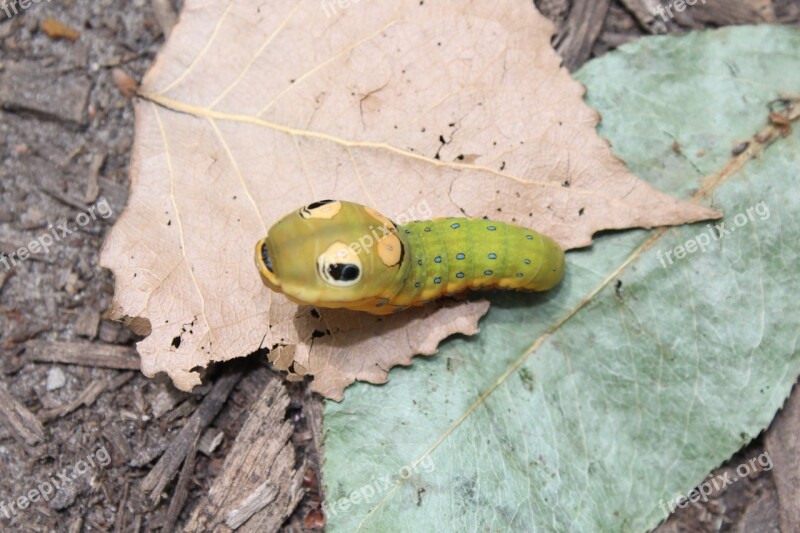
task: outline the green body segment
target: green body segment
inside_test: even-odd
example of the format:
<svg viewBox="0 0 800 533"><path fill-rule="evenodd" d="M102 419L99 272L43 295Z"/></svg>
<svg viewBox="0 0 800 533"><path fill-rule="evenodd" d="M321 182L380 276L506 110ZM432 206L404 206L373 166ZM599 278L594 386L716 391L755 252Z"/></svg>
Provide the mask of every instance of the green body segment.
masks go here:
<svg viewBox="0 0 800 533"><path fill-rule="evenodd" d="M416 221L398 227L398 235L405 244L408 265L403 274L403 279L398 279L398 291L389 300L389 304L396 307L419 305L442 296L458 293L468 289L493 288L539 291L551 289L562 279L564 272L564 253L558 244L550 238L526 228L510 224L480 219L456 218L443 218L426 221Z"/></svg>

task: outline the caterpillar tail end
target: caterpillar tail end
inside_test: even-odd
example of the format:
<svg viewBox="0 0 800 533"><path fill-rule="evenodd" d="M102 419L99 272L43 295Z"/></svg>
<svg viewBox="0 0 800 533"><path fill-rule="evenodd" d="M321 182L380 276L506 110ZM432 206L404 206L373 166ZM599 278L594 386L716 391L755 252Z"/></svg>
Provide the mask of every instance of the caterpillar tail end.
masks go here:
<svg viewBox="0 0 800 533"><path fill-rule="evenodd" d="M533 290L540 291L544 291L552 289L562 281L565 271L565 252L557 242L547 236L542 236L543 243L545 250L544 256L550 258L543 266L543 270L537 277L537 285Z"/></svg>

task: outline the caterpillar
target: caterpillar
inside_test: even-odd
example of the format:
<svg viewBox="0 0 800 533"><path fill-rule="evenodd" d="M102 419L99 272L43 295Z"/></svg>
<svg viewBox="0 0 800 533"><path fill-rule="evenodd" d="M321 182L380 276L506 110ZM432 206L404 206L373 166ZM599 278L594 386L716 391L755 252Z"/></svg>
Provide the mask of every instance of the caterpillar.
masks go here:
<svg viewBox="0 0 800 533"><path fill-rule="evenodd" d="M443 218L398 225L371 208L347 201L323 200L305 206L281 218L256 245L255 260L263 283L272 290L283 293L293 302L321 307L351 309L378 315L385 315L470 289L498 288L531 291L545 291L557 285L564 275L564 252L554 240L529 229L512 224L472 218Z"/></svg>

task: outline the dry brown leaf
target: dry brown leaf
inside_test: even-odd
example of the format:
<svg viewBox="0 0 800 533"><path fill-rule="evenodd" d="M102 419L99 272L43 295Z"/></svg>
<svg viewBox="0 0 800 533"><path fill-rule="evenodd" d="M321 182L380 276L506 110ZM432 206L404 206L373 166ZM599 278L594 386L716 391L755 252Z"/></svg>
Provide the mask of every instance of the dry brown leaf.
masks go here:
<svg viewBox="0 0 800 533"><path fill-rule="evenodd" d="M383 318L346 311L315 310L298 306L263 287L253 263L254 244L282 214L312 201L329 197L361 202L393 217L426 203L436 216L465 215L520 222L557 239L566 249L588 245L597 230L675 224L715 217L715 211L661 194L631 174L595 130L599 116L582 102L583 86L571 79L550 45L552 26L525 0L498 3L492 0L361 2L344 9L331 2L220 2L189 0L170 38L142 84L131 173L132 187L128 206L110 234L100 261L117 275L114 315L134 319L150 335L138 345L145 375L166 371L180 389L189 390L199 382L198 368L268 347L273 363L298 375L313 375L312 389L337 400L355 379L383 383L391 366L410 363L412 355L433 353L441 339L456 332L472 334L489 304L478 301L426 307Z"/></svg>

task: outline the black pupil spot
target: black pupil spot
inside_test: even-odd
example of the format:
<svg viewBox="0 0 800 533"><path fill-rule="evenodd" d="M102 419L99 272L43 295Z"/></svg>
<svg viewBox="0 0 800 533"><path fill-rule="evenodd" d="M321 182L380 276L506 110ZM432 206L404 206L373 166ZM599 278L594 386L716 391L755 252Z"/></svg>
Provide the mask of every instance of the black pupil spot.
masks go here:
<svg viewBox="0 0 800 533"><path fill-rule="evenodd" d="M337 281L352 281L358 278L360 271L356 265L350 264L332 264L328 266L328 272L333 279Z"/></svg>
<svg viewBox="0 0 800 533"><path fill-rule="evenodd" d="M333 200L327 199L329 200L324 200L318 201L308 205L306 209L310 211L330 203L334 202L334 200Z"/></svg>
<svg viewBox="0 0 800 533"><path fill-rule="evenodd" d="M273 272L273 268L271 263L271 259L268 252L267 245L263 244L261 248L261 256L264 263L269 272Z"/></svg>

